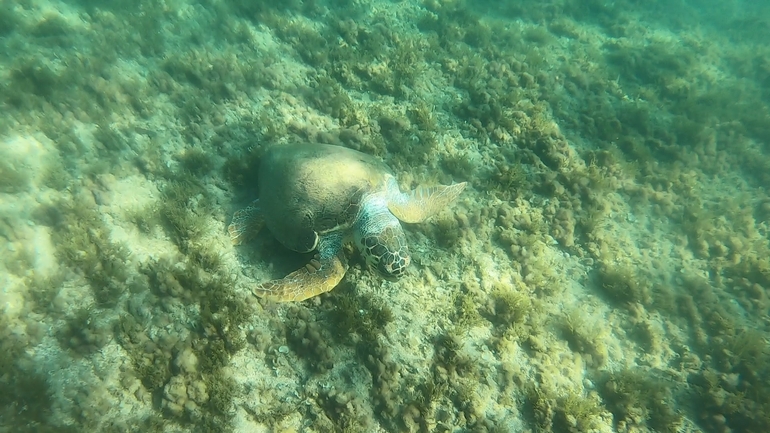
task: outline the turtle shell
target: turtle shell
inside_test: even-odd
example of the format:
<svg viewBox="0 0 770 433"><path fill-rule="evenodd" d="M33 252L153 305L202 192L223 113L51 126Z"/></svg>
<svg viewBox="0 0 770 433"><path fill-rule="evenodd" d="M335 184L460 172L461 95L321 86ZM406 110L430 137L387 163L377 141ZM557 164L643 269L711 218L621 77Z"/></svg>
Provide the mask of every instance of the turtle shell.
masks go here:
<svg viewBox="0 0 770 433"><path fill-rule="evenodd" d="M377 158L348 148L325 144L297 144L276 145L269 148L261 159L259 171L259 203L265 219L266 226L279 241L288 248L300 252L312 251L317 246L318 236L337 230L349 230L355 221L363 198L373 192L384 191L387 180L392 174L388 167Z"/></svg>

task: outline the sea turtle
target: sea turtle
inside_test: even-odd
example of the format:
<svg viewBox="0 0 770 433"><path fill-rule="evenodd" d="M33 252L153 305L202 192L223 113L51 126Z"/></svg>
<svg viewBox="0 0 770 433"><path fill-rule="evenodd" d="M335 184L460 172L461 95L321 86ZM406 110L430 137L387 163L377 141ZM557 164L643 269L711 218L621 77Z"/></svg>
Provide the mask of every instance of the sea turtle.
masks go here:
<svg viewBox="0 0 770 433"><path fill-rule="evenodd" d="M353 241L371 266L388 279L395 279L403 275L410 261L405 235L399 221L414 223L422 221L444 208L465 189L466 182L445 186L420 187L402 194L390 169L376 157L332 144L279 144L268 148L261 160L258 175L259 198L246 208L235 212L228 230L234 245L238 245L254 235L264 226L287 248L300 252L318 252L310 263L283 278L262 283L254 289L255 295L277 301L301 301L332 290L341 280L347 269L347 261L343 252L343 244Z"/></svg>

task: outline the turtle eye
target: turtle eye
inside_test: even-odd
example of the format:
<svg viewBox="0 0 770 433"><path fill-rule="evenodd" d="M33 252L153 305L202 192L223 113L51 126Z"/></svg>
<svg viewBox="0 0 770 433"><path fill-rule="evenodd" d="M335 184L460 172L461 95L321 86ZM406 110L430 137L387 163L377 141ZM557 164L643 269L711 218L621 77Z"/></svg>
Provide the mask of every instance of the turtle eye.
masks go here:
<svg viewBox="0 0 770 433"><path fill-rule="evenodd" d="M370 249L372 255L378 258L384 258L388 253L387 249L383 245L379 244Z"/></svg>
<svg viewBox="0 0 770 433"><path fill-rule="evenodd" d="M377 239L373 237L366 237L363 242L364 246L367 248L373 248L379 243Z"/></svg>

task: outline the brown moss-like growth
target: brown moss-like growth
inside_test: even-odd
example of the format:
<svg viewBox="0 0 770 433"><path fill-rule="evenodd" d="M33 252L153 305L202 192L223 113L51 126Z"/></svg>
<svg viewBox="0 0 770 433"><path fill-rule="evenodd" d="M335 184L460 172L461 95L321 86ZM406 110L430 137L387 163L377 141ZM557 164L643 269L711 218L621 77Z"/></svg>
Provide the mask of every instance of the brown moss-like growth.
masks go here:
<svg viewBox="0 0 770 433"><path fill-rule="evenodd" d="M456 218L450 216L436 220L433 226L433 233L431 237L436 240L437 245L446 251L451 251L458 243L463 236L464 232Z"/></svg>
<svg viewBox="0 0 770 433"><path fill-rule="evenodd" d="M189 252L189 249L207 228L207 221L206 216L213 211L213 204L200 183L192 177L185 176L168 184L162 191L162 202L159 209L160 214L174 241L183 252Z"/></svg>
<svg viewBox="0 0 770 433"><path fill-rule="evenodd" d="M479 301L479 295L468 290L453 292L453 304L455 308L453 322L458 329L461 330L482 324L484 321L479 311L480 302Z"/></svg>
<svg viewBox="0 0 770 433"><path fill-rule="evenodd" d="M677 409L671 390L663 380L652 376L640 370L625 370L608 375L601 384L599 390L608 408L614 414L616 423L623 422L627 425L635 425L637 420L644 420L655 432L674 433L681 427L682 416Z"/></svg>
<svg viewBox="0 0 770 433"><path fill-rule="evenodd" d="M0 395L0 420L4 429L21 432L53 431L53 429L42 430L47 426L48 418L51 414L53 402L53 392L45 375L31 368L34 364L25 353L26 342L21 340L11 331L4 317L0 317L0 373L0 385L4 391Z"/></svg>
<svg viewBox="0 0 770 433"><path fill-rule="evenodd" d="M500 287L492 293L492 302L491 321L500 331L500 335L504 337L525 337L527 333L525 324L532 308L532 302L529 297L508 287Z"/></svg>
<svg viewBox="0 0 770 433"><path fill-rule="evenodd" d="M221 374L209 376L206 382L210 397L208 403L208 407L215 414L222 417L230 417L232 406L232 401L238 391L237 383L231 377Z"/></svg>
<svg viewBox="0 0 770 433"><path fill-rule="evenodd" d="M553 421L557 405L556 398L536 385L531 384L525 388L524 399L524 411L534 428L536 432L548 432L552 431L553 425Z"/></svg>
<svg viewBox="0 0 770 433"><path fill-rule="evenodd" d="M570 392L567 396L557 399L557 406L554 419L554 431L561 431L578 432L591 431L600 427L600 417L602 410L597 398L581 395L575 392Z"/></svg>
<svg viewBox="0 0 770 433"><path fill-rule="evenodd" d="M490 186L497 190L500 198L503 200L510 201L528 193L530 188L530 183L525 169L518 160L511 162L505 161L495 163L495 169L490 180Z"/></svg>
<svg viewBox="0 0 770 433"><path fill-rule="evenodd" d="M402 370L401 366L393 360L387 346L376 339L372 344L361 346L357 352L371 374L372 378L372 384L371 397L375 413L382 424L389 430L396 431L401 430L403 425L398 416L404 405Z"/></svg>
<svg viewBox="0 0 770 433"><path fill-rule="evenodd" d="M222 174L228 182L240 190L244 190L251 194L257 190L258 182L258 169L261 152L254 150L243 154L236 154L227 158L222 168Z"/></svg>
<svg viewBox="0 0 770 433"><path fill-rule="evenodd" d="M290 347L305 361L312 371L319 373L323 373L333 368L336 357L334 349L330 344L333 340L324 326L312 318L311 312L301 306L297 306L290 309L287 313L287 319L291 320L287 324L287 333L286 337Z"/></svg>
<svg viewBox="0 0 770 433"><path fill-rule="evenodd" d="M577 309L573 309L564 315L560 324L560 328L571 349L585 355L589 364L594 364L599 367L606 362L608 355L606 345L602 340L601 329L597 329L586 321L581 310Z"/></svg>
<svg viewBox="0 0 770 433"><path fill-rule="evenodd" d="M73 316L66 319L66 323L62 329L57 333L57 337L60 343L63 347L71 350L80 355L88 355L96 352L106 345L112 337L112 324L102 316L104 315L93 309L87 308L83 308L75 312Z"/></svg>
<svg viewBox="0 0 770 433"><path fill-rule="evenodd" d="M688 380L694 391L693 398L696 404L698 424L708 431L721 431L728 429L733 431L760 432L770 430L770 396L766 387L762 386L753 386L746 381L738 388L725 381L726 377L715 370L707 368L697 373L691 374Z"/></svg>
<svg viewBox="0 0 770 433"><path fill-rule="evenodd" d="M464 348L462 330L455 329L436 338L434 346L434 357L430 376L412 390L411 397L407 399L408 404L404 409L404 420L408 429L413 430L419 428L425 430L435 419L442 419L441 426L453 425L473 429L482 429L489 421L482 416L478 408L478 398L475 391L482 374L478 365ZM455 417L446 408L450 405L455 408Z"/></svg>
<svg viewBox="0 0 770 433"><path fill-rule="evenodd" d="M129 275L129 250L122 244L113 242L110 238L108 229L95 206L89 192L58 203L56 207L61 214L55 218L59 229L52 231L52 238L59 259L69 266L80 271L88 282L98 306L109 307L116 305L128 288L126 283Z"/></svg>
<svg viewBox="0 0 770 433"><path fill-rule="evenodd" d="M213 170L215 163L213 157L199 147L187 148L178 158L179 162L184 170L197 177L205 176Z"/></svg>
<svg viewBox="0 0 770 433"><path fill-rule="evenodd" d="M602 265L598 271L598 286L602 292L610 301L619 305L627 305L631 303L639 303L645 305L651 305L650 289L646 282L639 276L637 271L633 268L629 267Z"/></svg>
<svg viewBox="0 0 770 433"><path fill-rule="evenodd" d="M378 336L384 333L384 329L393 319L393 313L389 306L382 300L373 296L359 293L352 287L348 286L338 287L333 294L336 298L334 302L334 308L330 314L338 337L344 341L356 343L372 344L377 340Z"/></svg>
<svg viewBox="0 0 770 433"><path fill-rule="evenodd" d="M366 409L364 404L359 397L351 393L341 392L332 389L319 394L318 402L324 413L333 426L335 431L344 432L371 431L374 426L374 421Z"/></svg>

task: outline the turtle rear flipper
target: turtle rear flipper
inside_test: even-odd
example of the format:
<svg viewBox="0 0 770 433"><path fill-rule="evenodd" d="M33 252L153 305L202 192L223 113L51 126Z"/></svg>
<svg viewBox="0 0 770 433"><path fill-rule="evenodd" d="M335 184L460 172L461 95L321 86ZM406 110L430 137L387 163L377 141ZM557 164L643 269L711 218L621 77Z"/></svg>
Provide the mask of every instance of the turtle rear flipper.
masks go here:
<svg viewBox="0 0 770 433"><path fill-rule="evenodd" d="M420 222L437 213L456 199L466 186L466 182L446 186L442 185L426 187L420 186L409 192L392 194L388 202L388 209L400 220L407 223L415 223Z"/></svg>
<svg viewBox="0 0 770 433"><path fill-rule="evenodd" d="M279 302L287 302L302 301L329 291L336 287L343 277L347 269L347 261L342 250L342 237L338 235L329 235L321 238L319 242L319 252L306 266L295 271L283 278L266 282L257 286L253 291L256 296Z"/></svg>
<svg viewBox="0 0 770 433"><path fill-rule="evenodd" d="M243 209L236 211L233 216L232 222L228 227L228 231L233 245L240 245L255 237L265 224L264 216L259 205L259 200L255 200L252 204Z"/></svg>

